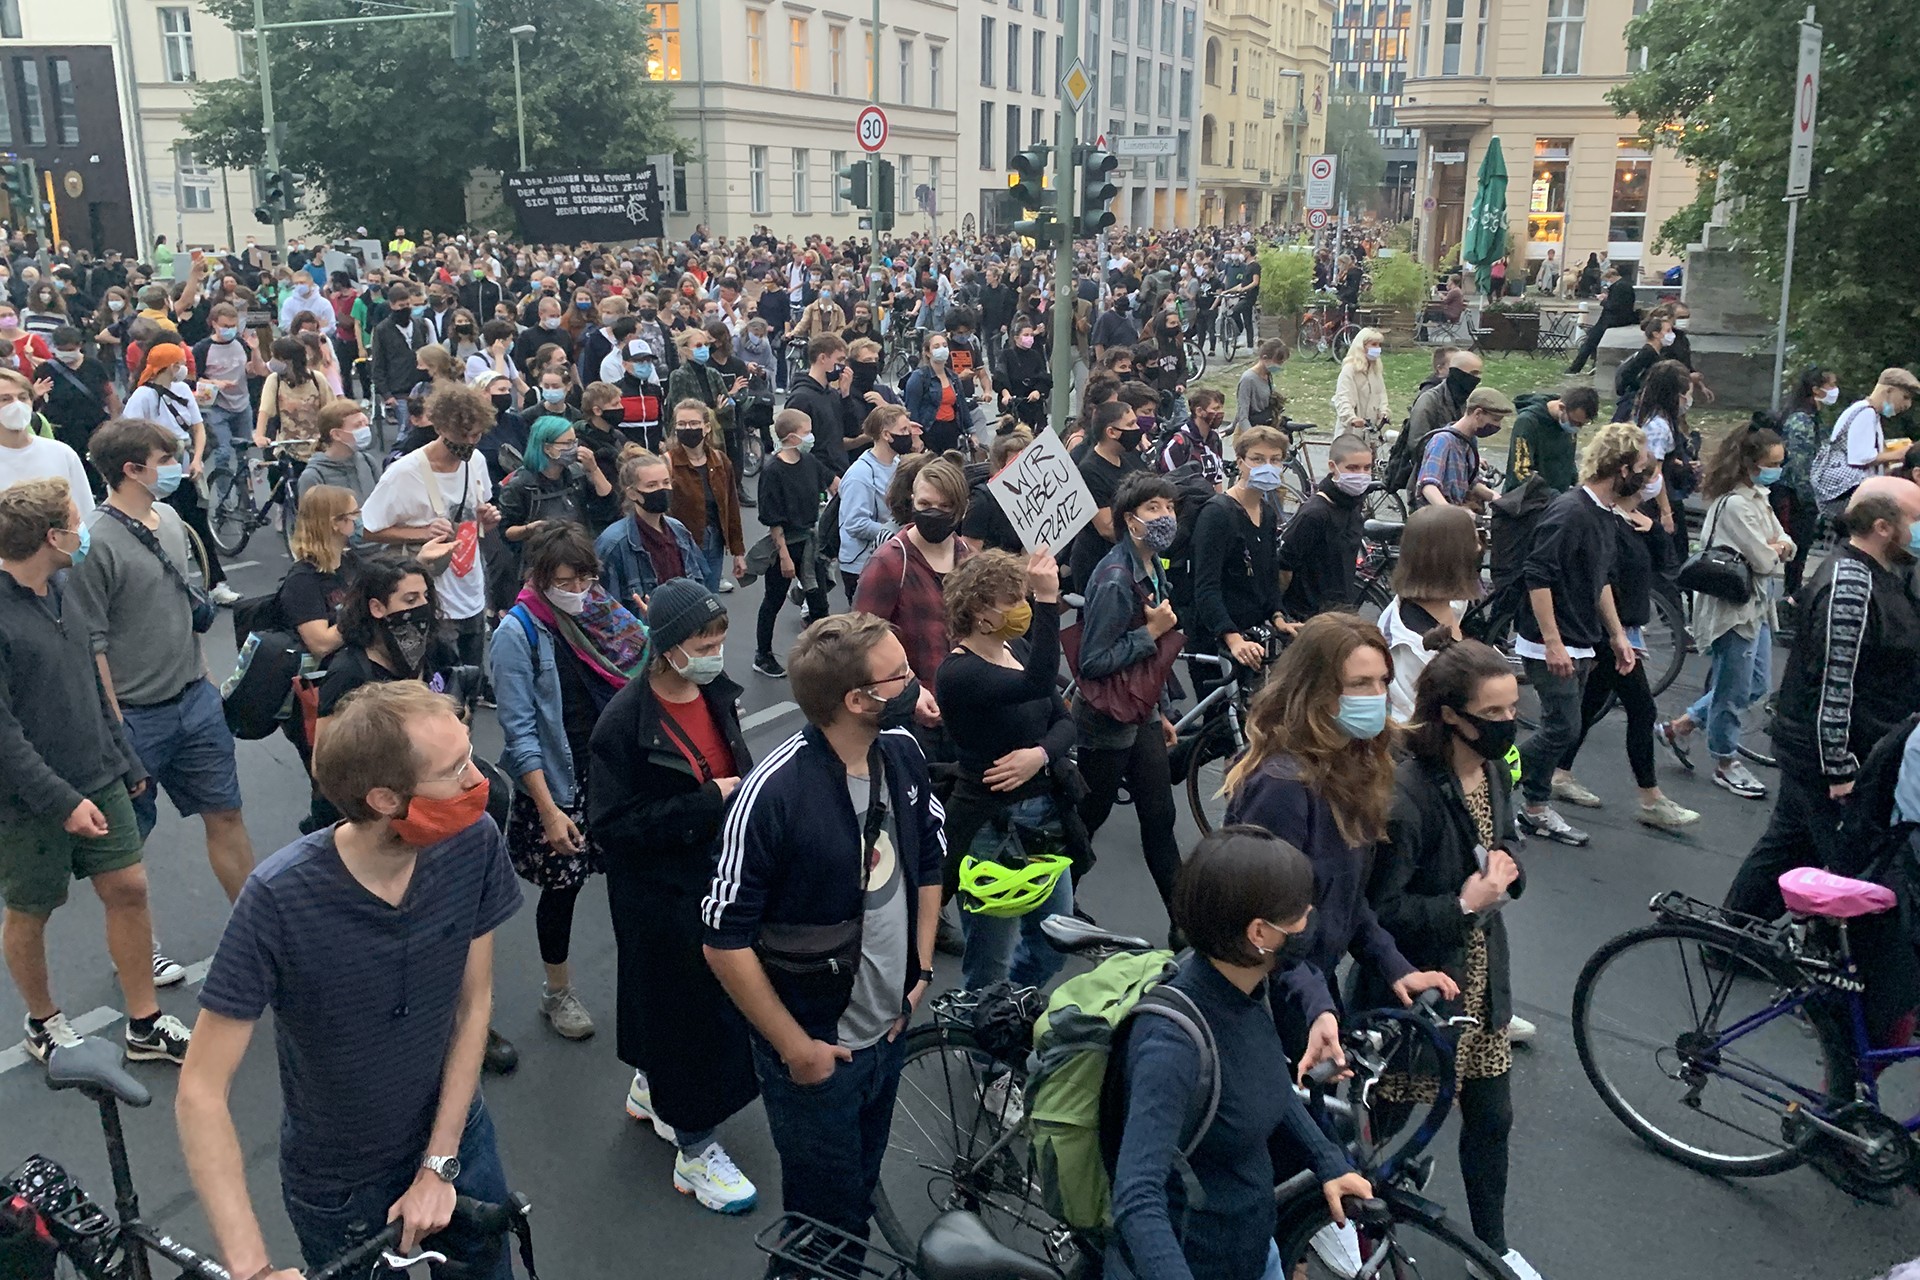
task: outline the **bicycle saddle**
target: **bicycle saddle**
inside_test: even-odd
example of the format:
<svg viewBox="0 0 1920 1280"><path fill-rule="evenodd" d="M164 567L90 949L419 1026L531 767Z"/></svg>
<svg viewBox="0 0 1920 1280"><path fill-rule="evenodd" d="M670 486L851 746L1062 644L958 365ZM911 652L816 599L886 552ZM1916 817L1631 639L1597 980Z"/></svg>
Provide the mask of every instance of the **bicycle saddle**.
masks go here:
<svg viewBox="0 0 1920 1280"><path fill-rule="evenodd" d="M1848 919L1889 910L1897 904L1893 890L1879 884L1846 878L1813 867L1802 867L1783 873L1777 880L1786 906L1792 913L1836 919Z"/></svg>
<svg viewBox="0 0 1920 1280"><path fill-rule="evenodd" d="M1074 916L1061 914L1047 917L1041 922L1041 928L1049 943L1055 950L1072 955L1095 949L1107 949L1117 951L1144 951L1153 949L1152 944L1141 938L1106 931Z"/></svg>
<svg viewBox="0 0 1920 1280"><path fill-rule="evenodd" d="M1363 525L1363 535L1368 541L1377 542L1394 543L1398 542L1404 529L1404 522L1377 520L1366 520Z"/></svg>
<svg viewBox="0 0 1920 1280"><path fill-rule="evenodd" d="M919 1240L916 1271L927 1280L1059 1280L1059 1272L1047 1263L1014 1250L996 1240L981 1219L972 1213L958 1210L943 1213L928 1228Z"/></svg>
<svg viewBox="0 0 1920 1280"><path fill-rule="evenodd" d="M145 1107L152 1101L151 1092L121 1065L121 1052L119 1047L104 1039L82 1038L78 1044L53 1048L46 1062L46 1081L53 1090L78 1089L95 1101L101 1101L110 1096L133 1107Z"/></svg>

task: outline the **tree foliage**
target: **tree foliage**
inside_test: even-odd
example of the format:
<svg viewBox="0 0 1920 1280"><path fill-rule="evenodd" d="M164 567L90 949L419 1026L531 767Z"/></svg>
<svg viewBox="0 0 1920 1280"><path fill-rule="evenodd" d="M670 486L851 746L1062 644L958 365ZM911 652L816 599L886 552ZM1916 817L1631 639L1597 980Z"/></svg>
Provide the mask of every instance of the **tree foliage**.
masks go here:
<svg viewBox="0 0 1920 1280"><path fill-rule="evenodd" d="M1341 186L1351 207L1372 207L1377 203L1379 189L1386 172L1386 156L1370 125L1369 109L1365 100L1348 94L1336 98L1329 104L1325 145L1327 153L1339 156Z"/></svg>
<svg viewBox="0 0 1920 1280"><path fill-rule="evenodd" d="M267 38L283 166L310 176L314 221L329 231L364 225L383 237L394 226L451 230L464 225L466 185L474 169L518 169L511 26L532 23L538 30L521 44L528 165L535 170L626 167L678 147L667 121L667 90L645 77L646 8L620 0L482 0L475 59L457 64L451 58L450 20L430 19L269 32ZM224 167L250 167L264 158L258 81L242 79L202 84L184 124L197 155ZM270 0L269 23L390 14L396 7L341 0ZM252 0L207 0L210 9L236 31L252 31ZM444 0L428 0L421 9L444 9Z"/></svg>
<svg viewBox="0 0 1920 1280"><path fill-rule="evenodd" d="M1821 0L1817 13L1825 35L1812 187L1799 215L1789 335L1798 357L1833 367L1849 388L1864 388L1881 367L1912 360L1920 344L1920 303L1910 273L1914 210L1920 207L1920 115L1912 107L1920 91L1920 26L1912 0ZM1639 117L1643 134L1689 159L1703 176L1700 196L1662 228L1663 243L1674 248L1696 239L1713 203L1716 177L1735 206L1729 228L1757 261L1769 311L1777 301L1784 254L1788 152L1802 0L1659 0L1628 28L1628 44L1648 49L1647 66L1610 95L1616 110Z"/></svg>

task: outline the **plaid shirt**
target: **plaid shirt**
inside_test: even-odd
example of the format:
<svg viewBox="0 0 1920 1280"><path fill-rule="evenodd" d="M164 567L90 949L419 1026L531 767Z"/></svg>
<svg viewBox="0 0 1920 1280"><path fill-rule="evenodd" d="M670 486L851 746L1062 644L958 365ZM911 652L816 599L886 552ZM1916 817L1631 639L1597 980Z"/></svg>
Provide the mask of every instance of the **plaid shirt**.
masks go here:
<svg viewBox="0 0 1920 1280"><path fill-rule="evenodd" d="M1426 505L1422 495L1427 484L1436 485L1448 502L1457 506L1465 503L1477 478L1479 467L1478 445L1450 427L1434 434L1428 441L1414 486L1415 505Z"/></svg>
<svg viewBox="0 0 1920 1280"><path fill-rule="evenodd" d="M880 544L860 575L854 602L854 610L871 613L891 623L906 651L911 669L926 688L932 689L935 675L950 649L941 577L934 572L917 546L902 531ZM972 547L956 534L953 539L956 568L971 552Z"/></svg>

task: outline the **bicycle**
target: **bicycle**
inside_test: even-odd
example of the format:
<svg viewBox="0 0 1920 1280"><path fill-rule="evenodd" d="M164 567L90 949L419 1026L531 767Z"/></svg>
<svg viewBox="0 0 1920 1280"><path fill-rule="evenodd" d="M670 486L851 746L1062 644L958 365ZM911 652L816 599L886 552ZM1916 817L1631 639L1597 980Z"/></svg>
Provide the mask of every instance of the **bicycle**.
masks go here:
<svg viewBox="0 0 1920 1280"><path fill-rule="evenodd" d="M296 481L305 461L294 457L292 450L311 447L311 441L276 441L267 446L278 472L270 482L269 476L275 469L266 459L242 457L249 443L235 442L236 454L244 468L239 476L223 468L208 478L212 501L208 519L215 545L223 555L236 556L243 551L254 532L274 522L273 508L279 506L278 526L289 555L297 511Z"/></svg>
<svg viewBox="0 0 1920 1280"><path fill-rule="evenodd" d="M157 1226L142 1219L118 1107L144 1108L152 1103L152 1093L122 1065L118 1048L106 1040L86 1039L77 1044L55 1048L47 1058L46 1081L54 1091L76 1090L98 1106L114 1190L114 1208L111 1213L94 1201L65 1169L48 1157L35 1154L0 1182L0 1204L15 1196L29 1206L43 1224L55 1252L86 1280L153 1280L149 1253L200 1280L235 1280L215 1259L173 1238ZM527 1280L537 1280L533 1262L528 1200L514 1193L505 1204L490 1204L462 1197L456 1200L455 1217L481 1235L517 1235ZM380 1256L396 1271L423 1260L445 1261L445 1256L427 1250L405 1259L391 1252L399 1243L404 1224L398 1220L310 1275L308 1280L334 1280L363 1275Z"/></svg>
<svg viewBox="0 0 1920 1280"><path fill-rule="evenodd" d="M1207 834L1225 823L1226 798L1223 793L1226 772L1247 746L1244 727L1245 711L1258 684L1266 668L1276 661L1284 645L1283 637L1273 627L1263 625L1246 629L1245 638L1263 647L1267 656L1260 672L1252 674L1226 656L1188 652L1184 656L1188 662L1211 666L1220 672L1221 682L1175 722L1176 743L1171 752L1185 755L1185 786L1189 810L1200 833Z"/></svg>
<svg viewBox="0 0 1920 1280"><path fill-rule="evenodd" d="M1327 296L1319 299L1299 317L1297 349L1308 356L1324 356L1335 361L1343 359L1360 329L1349 319L1337 299Z"/></svg>
<svg viewBox="0 0 1920 1280"><path fill-rule="evenodd" d="M1892 890L1819 872L1827 902L1799 894L1781 877L1790 913L1773 922L1746 916L1670 891L1649 902L1658 920L1609 940L1588 960L1577 981L1573 1005L1573 1034L1583 1069L1608 1109L1653 1150L1702 1172L1741 1177L1769 1175L1808 1163L1849 1193L1865 1198L1920 1181L1920 1113L1902 1122L1880 1109L1880 1075L1894 1063L1920 1060L1920 1045L1879 1049L1868 1038L1863 999L1865 980L1850 947L1849 919L1885 912L1897 904Z"/></svg>

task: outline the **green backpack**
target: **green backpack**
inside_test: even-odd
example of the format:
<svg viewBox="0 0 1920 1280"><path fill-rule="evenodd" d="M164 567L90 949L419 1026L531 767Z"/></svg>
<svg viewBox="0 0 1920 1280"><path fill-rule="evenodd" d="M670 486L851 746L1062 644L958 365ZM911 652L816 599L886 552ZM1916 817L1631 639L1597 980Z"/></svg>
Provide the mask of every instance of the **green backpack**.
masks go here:
<svg viewBox="0 0 1920 1280"><path fill-rule="evenodd" d="M1207 1085L1203 1108L1191 1120L1177 1167L1194 1204L1199 1191L1185 1163L1212 1123L1221 1097L1221 1075L1214 1039L1203 1014L1185 994L1165 984L1175 971L1175 957L1169 950L1118 954L1056 988L1034 1029L1034 1055L1025 1093L1032 1148L1047 1211L1067 1226L1083 1232L1104 1232L1111 1228L1111 1185L1126 1109L1122 1067L1127 1036L1137 1014L1167 1018L1191 1037L1200 1055L1199 1076Z"/></svg>

